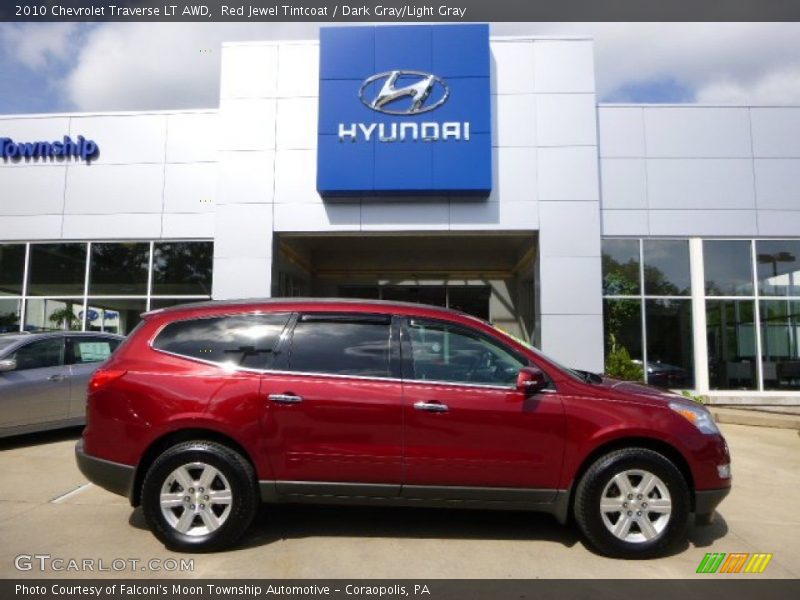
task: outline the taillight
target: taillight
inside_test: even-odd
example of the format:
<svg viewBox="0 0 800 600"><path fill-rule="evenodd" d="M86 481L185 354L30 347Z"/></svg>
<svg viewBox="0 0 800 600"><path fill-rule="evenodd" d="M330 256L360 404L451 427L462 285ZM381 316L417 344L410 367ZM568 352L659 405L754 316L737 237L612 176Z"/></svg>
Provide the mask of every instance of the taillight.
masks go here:
<svg viewBox="0 0 800 600"><path fill-rule="evenodd" d="M101 389L126 374L127 370L101 369L97 369L94 373L89 383L88 389L90 393Z"/></svg>

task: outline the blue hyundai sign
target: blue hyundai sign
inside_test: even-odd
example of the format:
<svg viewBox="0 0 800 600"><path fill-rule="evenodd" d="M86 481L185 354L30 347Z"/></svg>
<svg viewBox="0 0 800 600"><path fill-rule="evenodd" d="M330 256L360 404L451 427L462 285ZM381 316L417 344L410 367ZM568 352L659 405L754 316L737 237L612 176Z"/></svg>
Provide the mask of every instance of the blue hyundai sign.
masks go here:
<svg viewBox="0 0 800 600"><path fill-rule="evenodd" d="M324 196L360 196L402 194L423 194L488 195L492 186L489 25L459 25L347 27L322 28L320 34L320 76L317 189Z"/></svg>

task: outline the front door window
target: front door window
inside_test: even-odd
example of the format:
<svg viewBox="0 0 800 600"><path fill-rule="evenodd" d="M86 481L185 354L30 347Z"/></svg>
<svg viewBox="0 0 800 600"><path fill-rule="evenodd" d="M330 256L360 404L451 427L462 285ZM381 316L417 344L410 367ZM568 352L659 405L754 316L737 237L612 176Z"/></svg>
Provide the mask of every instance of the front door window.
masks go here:
<svg viewBox="0 0 800 600"><path fill-rule="evenodd" d="M525 361L497 343L478 332L457 326L429 321L411 319L408 328L411 345L411 369L410 378L425 381L436 381L472 384L514 386L520 368L525 365Z"/></svg>

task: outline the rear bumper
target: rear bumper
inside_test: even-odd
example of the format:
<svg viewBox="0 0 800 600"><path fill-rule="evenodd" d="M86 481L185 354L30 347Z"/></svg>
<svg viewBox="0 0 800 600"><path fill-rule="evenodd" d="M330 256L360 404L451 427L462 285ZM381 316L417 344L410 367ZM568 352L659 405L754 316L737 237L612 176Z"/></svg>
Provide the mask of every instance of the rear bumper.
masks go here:
<svg viewBox="0 0 800 600"><path fill-rule="evenodd" d="M710 490L699 490L695 491L695 511L697 524L710 524L713 520L713 515L716 508L730 492L730 487Z"/></svg>
<svg viewBox="0 0 800 600"><path fill-rule="evenodd" d="M82 439L75 446L76 462L81 473L91 482L113 493L130 498L135 475L135 467L106 460L91 456L85 453Z"/></svg>

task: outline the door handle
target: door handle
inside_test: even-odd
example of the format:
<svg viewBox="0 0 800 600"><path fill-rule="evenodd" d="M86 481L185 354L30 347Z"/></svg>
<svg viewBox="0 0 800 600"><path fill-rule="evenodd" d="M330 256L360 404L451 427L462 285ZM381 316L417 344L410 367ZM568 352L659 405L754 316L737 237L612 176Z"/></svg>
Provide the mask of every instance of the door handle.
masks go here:
<svg viewBox="0 0 800 600"><path fill-rule="evenodd" d="M287 404L296 404L302 402L303 398L299 396L291 394L270 394L268 397L269 400L276 403Z"/></svg>
<svg viewBox="0 0 800 600"><path fill-rule="evenodd" d="M60 381L64 380L67 376L62 374L55 374L48 377L48 380L53 381Z"/></svg>
<svg viewBox="0 0 800 600"><path fill-rule="evenodd" d="M418 410L426 411L431 412L436 412L440 413L449 411L449 407L446 405L436 401L419 401L414 404L414 408Z"/></svg>

